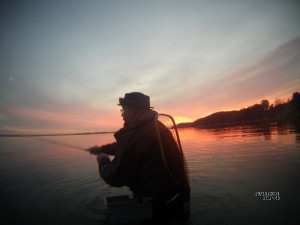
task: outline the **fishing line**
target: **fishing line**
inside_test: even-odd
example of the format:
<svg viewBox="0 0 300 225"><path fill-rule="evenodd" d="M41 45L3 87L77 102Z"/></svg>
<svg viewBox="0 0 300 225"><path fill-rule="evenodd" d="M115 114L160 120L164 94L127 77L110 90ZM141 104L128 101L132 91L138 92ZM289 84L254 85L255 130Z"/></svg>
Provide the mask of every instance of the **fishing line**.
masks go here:
<svg viewBox="0 0 300 225"><path fill-rule="evenodd" d="M70 148L80 150L85 150L87 149L74 145L70 144L55 140L51 139L43 138L39 137L35 137L35 139L40 141L43 142L54 144Z"/></svg>

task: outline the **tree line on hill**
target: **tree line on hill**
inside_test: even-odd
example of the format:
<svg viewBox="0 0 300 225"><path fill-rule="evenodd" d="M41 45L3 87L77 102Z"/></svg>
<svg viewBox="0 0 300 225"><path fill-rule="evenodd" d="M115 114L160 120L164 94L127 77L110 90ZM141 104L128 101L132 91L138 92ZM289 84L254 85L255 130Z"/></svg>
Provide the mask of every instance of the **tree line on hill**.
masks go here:
<svg viewBox="0 0 300 225"><path fill-rule="evenodd" d="M269 121L277 121L296 117L300 117L300 95L298 92L294 92L291 99L286 102L280 100L276 100L274 104L270 104L268 100L262 100L259 104L255 104L246 108L240 110L228 111L223 111L214 113L206 117L202 118L190 123L181 123L177 125L179 128L188 127L198 127L221 126L231 126L237 124L241 124L250 122Z"/></svg>

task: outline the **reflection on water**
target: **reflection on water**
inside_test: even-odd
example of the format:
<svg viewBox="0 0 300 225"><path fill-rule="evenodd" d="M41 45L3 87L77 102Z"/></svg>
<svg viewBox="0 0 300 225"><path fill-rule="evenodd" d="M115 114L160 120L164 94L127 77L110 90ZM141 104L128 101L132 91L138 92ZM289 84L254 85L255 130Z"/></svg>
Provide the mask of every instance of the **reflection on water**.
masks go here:
<svg viewBox="0 0 300 225"><path fill-rule="evenodd" d="M200 130L194 129L189 129L181 130L181 134L186 152L186 156L190 170L190 178L192 186L192 217L193 224L298 224L297 209L299 208L300 161L299 142L299 133L293 124L283 124L283 126L278 126L278 124L266 124L257 126L245 126L217 129ZM280 201L264 201L260 198L255 197L255 192L280 192Z"/></svg>
<svg viewBox="0 0 300 225"><path fill-rule="evenodd" d="M272 123L213 129L181 129L180 134L189 169L192 192L192 213L191 224L299 224L299 218L297 214L299 206L300 162L300 130L298 124L282 124ZM4 224L107 224L103 197L108 196L128 193L128 188L111 188L99 178L96 159L81 149L95 145L99 145L113 141L113 134L101 134L95 135L48 137L42 139L34 137L14 138L0 138L1 219ZM281 200L274 200L264 201L262 197L254 196L258 192L279 192ZM66 143L70 147L57 144Z"/></svg>

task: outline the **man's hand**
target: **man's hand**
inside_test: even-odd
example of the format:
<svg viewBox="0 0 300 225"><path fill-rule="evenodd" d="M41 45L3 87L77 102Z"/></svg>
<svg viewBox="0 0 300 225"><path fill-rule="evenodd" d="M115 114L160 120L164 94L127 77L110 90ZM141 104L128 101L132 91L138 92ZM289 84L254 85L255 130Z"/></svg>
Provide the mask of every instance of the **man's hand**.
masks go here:
<svg viewBox="0 0 300 225"><path fill-rule="evenodd" d="M99 164L103 164L111 161L110 160L110 159L106 153L100 153L97 158L97 160Z"/></svg>
<svg viewBox="0 0 300 225"><path fill-rule="evenodd" d="M98 146L94 146L85 150L91 153L89 154L97 155L101 154L101 147Z"/></svg>

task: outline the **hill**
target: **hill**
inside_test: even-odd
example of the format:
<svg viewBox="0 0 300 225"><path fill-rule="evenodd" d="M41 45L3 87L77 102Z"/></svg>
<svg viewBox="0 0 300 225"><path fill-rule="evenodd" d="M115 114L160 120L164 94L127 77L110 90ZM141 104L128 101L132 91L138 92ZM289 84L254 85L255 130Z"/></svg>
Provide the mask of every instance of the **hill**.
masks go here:
<svg viewBox="0 0 300 225"><path fill-rule="evenodd" d="M190 123L181 123L177 125L179 128L190 127L216 127L231 126L244 123L264 121L277 121L287 119L294 117L300 117L300 94L296 91L292 96L291 100L281 103L277 103L274 107L274 104L270 105L268 100L262 100L260 104L256 104L240 110L228 111L223 111L214 113L206 117L202 118Z"/></svg>

